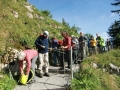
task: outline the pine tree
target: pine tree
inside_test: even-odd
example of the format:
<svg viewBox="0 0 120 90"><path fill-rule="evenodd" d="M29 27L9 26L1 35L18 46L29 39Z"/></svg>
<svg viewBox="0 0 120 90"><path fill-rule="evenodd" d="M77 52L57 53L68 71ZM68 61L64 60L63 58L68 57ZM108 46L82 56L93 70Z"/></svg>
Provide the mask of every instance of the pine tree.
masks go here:
<svg viewBox="0 0 120 90"><path fill-rule="evenodd" d="M107 32L110 37L112 38L114 46L115 45L116 46L120 46L120 19L119 17L119 20L115 20L115 22L109 27L108 32ZM110 4L112 5L119 6L120 4L120 0L115 0L115 3ZM120 16L120 9L116 10L113 10L111 11L112 13L116 13Z"/></svg>

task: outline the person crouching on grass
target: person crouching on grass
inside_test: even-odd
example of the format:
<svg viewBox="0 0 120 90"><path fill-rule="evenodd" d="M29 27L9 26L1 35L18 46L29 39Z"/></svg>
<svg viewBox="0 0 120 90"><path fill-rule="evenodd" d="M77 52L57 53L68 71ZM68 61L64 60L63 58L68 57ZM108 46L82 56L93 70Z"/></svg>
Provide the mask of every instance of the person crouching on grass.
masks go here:
<svg viewBox="0 0 120 90"><path fill-rule="evenodd" d="M27 80L30 72L30 69L32 69L34 76L33 74L33 79L29 82L30 84L35 83L36 83L35 72L35 66L36 64L35 63L38 57L38 52L36 50L32 49L26 49L28 50L20 51L17 56L17 57L19 61L20 76L21 77L19 78L24 77L24 80L20 82L23 84L27 84ZM26 64L24 65L26 65L24 70L23 67L23 62L26 61Z"/></svg>

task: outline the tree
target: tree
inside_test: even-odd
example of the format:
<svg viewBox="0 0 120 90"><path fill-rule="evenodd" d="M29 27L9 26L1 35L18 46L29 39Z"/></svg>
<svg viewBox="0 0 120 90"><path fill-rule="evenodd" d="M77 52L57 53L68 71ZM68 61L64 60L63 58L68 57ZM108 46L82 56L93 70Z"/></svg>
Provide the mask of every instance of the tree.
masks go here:
<svg viewBox="0 0 120 90"><path fill-rule="evenodd" d="M115 20L115 22L108 28L108 32L107 32L110 37L112 38L114 46L115 45L116 46L120 46L120 18L119 20ZM115 3L111 3L111 5L119 6L120 4L120 0L115 0ZM120 9L118 10L114 10L110 11L113 13L117 13L120 17Z"/></svg>
<svg viewBox="0 0 120 90"><path fill-rule="evenodd" d="M80 31L81 30L78 26L77 28L75 25L70 28L76 32L76 33Z"/></svg>
<svg viewBox="0 0 120 90"><path fill-rule="evenodd" d="M111 5L119 6L120 4L120 0L115 0L116 2L115 3L111 3ZM118 10L112 10L111 12L115 13L120 14L120 9Z"/></svg>
<svg viewBox="0 0 120 90"><path fill-rule="evenodd" d="M64 18L62 18L62 23L65 27L66 26L70 28L69 23L65 22Z"/></svg>
<svg viewBox="0 0 120 90"><path fill-rule="evenodd" d="M42 13L46 16L52 18L52 16L50 12L51 11L45 10L41 10Z"/></svg>
<svg viewBox="0 0 120 90"><path fill-rule="evenodd" d="M113 43L115 46L120 46L120 23L117 22L119 21L115 21L114 24L112 24L108 30L110 30L106 33L108 33L108 35L112 37Z"/></svg>
<svg viewBox="0 0 120 90"><path fill-rule="evenodd" d="M86 36L85 37L89 39L91 39L89 38L93 35L88 33L84 35Z"/></svg>

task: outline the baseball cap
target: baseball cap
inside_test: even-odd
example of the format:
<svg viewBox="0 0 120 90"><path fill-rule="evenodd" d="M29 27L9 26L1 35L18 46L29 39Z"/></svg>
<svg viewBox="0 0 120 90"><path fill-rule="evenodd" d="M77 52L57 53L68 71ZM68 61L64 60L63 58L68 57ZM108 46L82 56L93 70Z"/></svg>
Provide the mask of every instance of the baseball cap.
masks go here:
<svg viewBox="0 0 120 90"><path fill-rule="evenodd" d="M49 32L48 31L44 31L43 35L48 36L49 36Z"/></svg>

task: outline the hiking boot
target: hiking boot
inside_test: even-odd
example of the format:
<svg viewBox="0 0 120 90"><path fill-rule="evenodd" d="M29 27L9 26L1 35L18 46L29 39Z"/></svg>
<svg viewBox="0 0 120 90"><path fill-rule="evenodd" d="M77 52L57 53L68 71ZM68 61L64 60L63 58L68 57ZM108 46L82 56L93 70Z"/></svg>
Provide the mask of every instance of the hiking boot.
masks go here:
<svg viewBox="0 0 120 90"><path fill-rule="evenodd" d="M62 67L60 68L58 69L60 70L64 70L64 68Z"/></svg>
<svg viewBox="0 0 120 90"><path fill-rule="evenodd" d="M66 68L70 69L70 66L66 66Z"/></svg>
<svg viewBox="0 0 120 90"><path fill-rule="evenodd" d="M46 73L43 75L49 77L49 75L50 74Z"/></svg>
<svg viewBox="0 0 120 90"><path fill-rule="evenodd" d="M42 78L43 76L42 72L41 74L40 72L39 77Z"/></svg>
<svg viewBox="0 0 120 90"><path fill-rule="evenodd" d="M78 62L76 61L74 61L74 64L78 64Z"/></svg>

